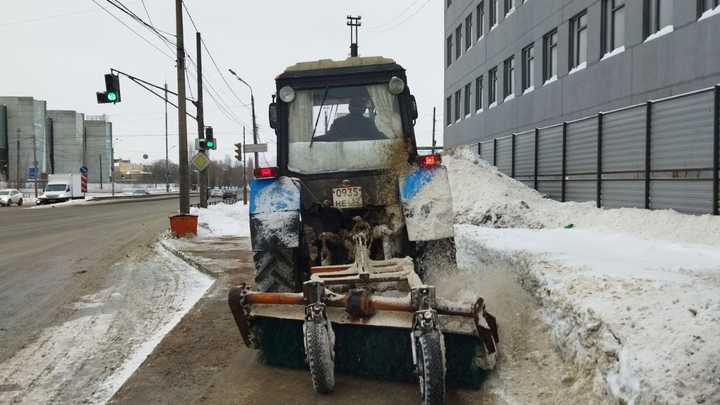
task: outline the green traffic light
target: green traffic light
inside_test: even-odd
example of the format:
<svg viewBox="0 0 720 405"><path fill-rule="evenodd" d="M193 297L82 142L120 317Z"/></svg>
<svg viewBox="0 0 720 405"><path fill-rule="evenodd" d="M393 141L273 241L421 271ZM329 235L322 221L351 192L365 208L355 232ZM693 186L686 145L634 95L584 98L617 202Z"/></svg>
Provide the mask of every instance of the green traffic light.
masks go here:
<svg viewBox="0 0 720 405"><path fill-rule="evenodd" d="M211 149L215 147L215 142L213 141L207 141L206 143L206 147L209 149Z"/></svg>
<svg viewBox="0 0 720 405"><path fill-rule="evenodd" d="M110 91L106 93L106 96L108 101L113 102L117 101L118 98L117 93Z"/></svg>

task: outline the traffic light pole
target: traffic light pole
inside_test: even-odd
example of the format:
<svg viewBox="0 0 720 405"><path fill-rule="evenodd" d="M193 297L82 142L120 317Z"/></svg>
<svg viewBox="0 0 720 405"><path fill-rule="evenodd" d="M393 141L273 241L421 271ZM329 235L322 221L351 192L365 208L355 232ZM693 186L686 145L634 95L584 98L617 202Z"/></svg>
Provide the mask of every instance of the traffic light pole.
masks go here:
<svg viewBox="0 0 720 405"><path fill-rule="evenodd" d="M179 112L178 117L179 141L178 149L179 151L179 178L180 200L179 204L180 214L186 215L190 212L189 189L189 167L188 156L186 106L185 62L184 37L183 22L183 5L182 0L176 0L176 25L177 67L178 97L178 108Z"/></svg>
<svg viewBox="0 0 720 405"><path fill-rule="evenodd" d="M167 92L168 94L167 86L166 82L164 86L165 96L165 173L166 189L166 193L170 193L169 180L169 163L168 132L168 111Z"/></svg>
<svg viewBox="0 0 720 405"><path fill-rule="evenodd" d="M197 108L197 117L198 139L204 139L204 129L205 131L204 122L203 91L202 61L201 34L202 33L196 32L196 54L197 64L197 91L198 93L196 106ZM207 168L199 173L199 182L200 206L204 208L208 208L208 171ZM209 155L209 150L202 151L199 152Z"/></svg>

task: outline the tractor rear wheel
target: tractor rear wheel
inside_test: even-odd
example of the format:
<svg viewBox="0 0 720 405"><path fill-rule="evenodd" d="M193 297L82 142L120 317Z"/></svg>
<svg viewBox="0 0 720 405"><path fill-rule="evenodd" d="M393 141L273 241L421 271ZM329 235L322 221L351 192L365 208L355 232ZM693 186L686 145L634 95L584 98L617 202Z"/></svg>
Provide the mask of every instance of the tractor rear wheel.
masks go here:
<svg viewBox="0 0 720 405"><path fill-rule="evenodd" d="M326 394L333 392L335 387L334 366L334 345L330 323L324 322L310 321L306 321L303 326L305 342L306 359L311 375L314 388L317 393Z"/></svg>
<svg viewBox="0 0 720 405"><path fill-rule="evenodd" d="M255 289L262 292L296 292L297 279L295 272L296 266L296 249L276 246L272 246L265 250L254 252L255 271Z"/></svg>
<svg viewBox="0 0 720 405"><path fill-rule="evenodd" d="M417 368L422 404L425 405L444 405L446 402L446 383L445 354L443 336L440 331L435 330L423 334L416 339Z"/></svg>

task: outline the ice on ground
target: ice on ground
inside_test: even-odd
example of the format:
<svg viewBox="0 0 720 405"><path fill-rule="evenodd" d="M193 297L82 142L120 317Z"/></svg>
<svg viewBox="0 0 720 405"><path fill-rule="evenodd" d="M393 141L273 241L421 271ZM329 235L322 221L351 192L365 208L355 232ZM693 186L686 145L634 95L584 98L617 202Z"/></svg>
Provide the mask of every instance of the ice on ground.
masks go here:
<svg viewBox="0 0 720 405"><path fill-rule="evenodd" d="M191 214L198 215L198 236L201 237L225 236L250 237L249 222L249 216L248 205L239 202L234 204L225 204L223 203L210 206L207 208L191 208Z"/></svg>
<svg viewBox="0 0 720 405"><path fill-rule="evenodd" d="M553 332L555 343L565 358L581 372L593 374L595 392L614 403L641 404L673 404L720 403L720 295L720 218L709 216L690 216L671 211L650 211L639 209L598 209L591 203L562 203L544 198L541 194L506 176L480 159L469 148L459 148L444 159L449 169L456 214L456 240L465 247L457 261L496 255L513 264L509 268L543 305L546 319ZM572 223L573 229L563 229Z"/></svg>

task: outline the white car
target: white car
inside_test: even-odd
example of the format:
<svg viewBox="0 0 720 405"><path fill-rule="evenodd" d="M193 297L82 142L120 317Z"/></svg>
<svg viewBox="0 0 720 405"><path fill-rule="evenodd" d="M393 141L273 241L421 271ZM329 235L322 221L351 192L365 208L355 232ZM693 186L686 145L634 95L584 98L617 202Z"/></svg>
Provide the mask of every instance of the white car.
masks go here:
<svg viewBox="0 0 720 405"><path fill-rule="evenodd" d="M23 205L23 194L16 189L4 189L0 191L0 206L10 206L11 204L15 204L19 206Z"/></svg>

